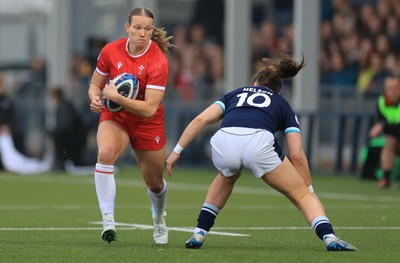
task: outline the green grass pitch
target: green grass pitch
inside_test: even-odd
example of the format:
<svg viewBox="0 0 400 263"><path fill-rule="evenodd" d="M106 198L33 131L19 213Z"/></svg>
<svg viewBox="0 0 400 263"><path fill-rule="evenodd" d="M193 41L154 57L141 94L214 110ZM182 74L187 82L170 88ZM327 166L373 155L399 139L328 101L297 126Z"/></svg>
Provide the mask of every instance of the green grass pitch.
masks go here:
<svg viewBox="0 0 400 263"><path fill-rule="evenodd" d="M338 236L358 247L359 252L328 252L299 212L287 199L247 172L240 178L228 203L218 216L215 226L200 250L184 249L184 242L190 237L207 190L216 173L213 169L194 169L175 167L173 178L166 178L169 188L167 204L167 224L170 229L168 245L154 245L152 238L150 204L145 185L137 167L120 167L116 176L117 190L115 218L118 224L117 229L118 241L109 244L101 240L101 218L95 192L93 176L72 176L61 173L51 173L34 176L21 176L0 171L0 262L175 262L352 262L400 262L400 192L396 185L384 191L377 188L376 182L361 181L355 176L313 175L314 188L322 201Z"/></svg>

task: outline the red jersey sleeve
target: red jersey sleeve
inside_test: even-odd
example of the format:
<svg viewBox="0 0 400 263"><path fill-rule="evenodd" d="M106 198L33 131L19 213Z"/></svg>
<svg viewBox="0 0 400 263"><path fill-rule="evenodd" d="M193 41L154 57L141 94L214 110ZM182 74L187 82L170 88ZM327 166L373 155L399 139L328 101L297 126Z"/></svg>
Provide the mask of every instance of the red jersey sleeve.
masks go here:
<svg viewBox="0 0 400 263"><path fill-rule="evenodd" d="M96 72L105 77L109 76L110 74L109 52L109 45L106 45L101 51L97 59L97 63Z"/></svg>
<svg viewBox="0 0 400 263"><path fill-rule="evenodd" d="M153 61L150 68L149 67L148 75L148 79L146 88L154 89L165 90L166 84L167 84L168 72L168 62L164 54L160 51L159 51L157 55L152 61Z"/></svg>

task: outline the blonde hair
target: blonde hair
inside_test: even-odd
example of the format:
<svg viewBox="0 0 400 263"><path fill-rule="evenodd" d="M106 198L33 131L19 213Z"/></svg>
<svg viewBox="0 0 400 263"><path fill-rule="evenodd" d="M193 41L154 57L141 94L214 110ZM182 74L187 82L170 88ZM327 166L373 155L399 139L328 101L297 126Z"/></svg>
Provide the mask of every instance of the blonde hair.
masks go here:
<svg viewBox="0 0 400 263"><path fill-rule="evenodd" d="M155 27L154 28L153 34L151 38L160 48L164 54L168 54L169 53L169 49L175 46L169 41L174 37L172 36L167 36L167 31L164 30L164 26L159 28ZM145 8L134 8L129 12L128 19L128 24L131 24L132 18L132 16L143 16L151 18L152 18L154 22L154 16L152 12L149 9Z"/></svg>

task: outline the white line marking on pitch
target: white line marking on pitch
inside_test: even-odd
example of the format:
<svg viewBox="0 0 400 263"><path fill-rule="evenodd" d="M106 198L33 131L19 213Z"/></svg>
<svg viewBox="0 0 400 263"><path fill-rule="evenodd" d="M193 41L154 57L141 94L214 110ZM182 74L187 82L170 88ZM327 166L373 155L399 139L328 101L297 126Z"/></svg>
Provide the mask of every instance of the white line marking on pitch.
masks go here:
<svg viewBox="0 0 400 263"><path fill-rule="evenodd" d="M88 227L84 228L56 228L51 228L0 228L0 231L71 231L90 230L94 230L98 231L102 229L98 227L92 228ZM152 230L154 226L150 225L135 224L121 223L116 223L117 226L122 226L117 229L122 230L134 230L138 229L143 230ZM247 236L252 236L248 234L232 233L226 232L210 231L209 234L229 236L238 236L242 237ZM188 232L192 233L194 228L186 227L168 227L169 230L179 231L184 232ZM90 222L88 223L102 225L104 222Z"/></svg>
<svg viewBox="0 0 400 263"><path fill-rule="evenodd" d="M116 222L117 227L118 226L133 227L139 229L143 229L148 230L146 229L152 230L154 226L150 225L136 224L132 224L126 223ZM225 232L211 231L209 234L219 235L232 236L251 236L248 234L233 233ZM192 233L193 231L193 227L168 227L168 230L171 230L183 232L187 232ZM98 224L102 225L103 223L104 222L96 221L94 222L90 222L88 223L94 224Z"/></svg>

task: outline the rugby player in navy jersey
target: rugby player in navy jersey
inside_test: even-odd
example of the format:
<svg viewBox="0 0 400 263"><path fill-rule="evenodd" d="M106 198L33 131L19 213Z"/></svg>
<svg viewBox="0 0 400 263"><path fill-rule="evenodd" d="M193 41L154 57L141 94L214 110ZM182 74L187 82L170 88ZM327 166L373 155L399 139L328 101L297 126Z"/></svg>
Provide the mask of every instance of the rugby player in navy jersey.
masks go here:
<svg viewBox="0 0 400 263"><path fill-rule="evenodd" d="M227 201L232 192L235 182L240 176L243 168L249 169L255 176L286 196L303 214L305 219L324 243L328 251L357 251L356 247L336 237L332 226L325 213L324 207L314 192L307 159L303 151L299 123L296 115L287 101L280 96L281 84L282 79L292 78L305 66L304 59L299 63L289 56L284 55L277 59L264 59L265 65L253 78L251 86L238 88L226 94L222 98L211 105L191 121L184 131L173 151L166 161L166 166L169 176L172 176L172 168L178 160L182 151L201 131L206 125L214 123L222 119L221 127L211 139L212 153L212 161L219 172L209 188L205 201L198 217L198 223L193 235L184 245L188 248L200 248L213 225L216 217ZM282 131L285 136L289 159L282 151L274 135L278 131Z"/></svg>

